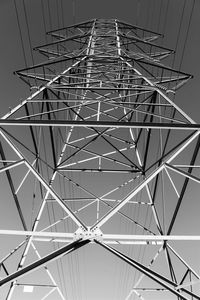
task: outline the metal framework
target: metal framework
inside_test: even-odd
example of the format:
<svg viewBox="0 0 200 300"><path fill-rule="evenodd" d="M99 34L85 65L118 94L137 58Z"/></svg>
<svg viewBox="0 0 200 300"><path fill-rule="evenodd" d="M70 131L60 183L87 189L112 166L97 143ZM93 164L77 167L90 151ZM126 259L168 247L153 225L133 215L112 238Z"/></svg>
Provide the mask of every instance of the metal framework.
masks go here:
<svg viewBox="0 0 200 300"><path fill-rule="evenodd" d="M115 280L122 291L114 299L178 299L191 300L200 298L199 288L200 274L191 258L191 245L199 245L200 238L195 215L197 200L194 190L199 188L200 181L199 168L200 125L195 123L174 101L175 92L193 76L173 69L164 64L173 51L157 44L160 34L114 19L108 20L98 19L77 24L49 32L50 43L34 48L46 58L44 62L16 72L19 77L28 84L33 91L29 97L23 100L0 119L0 170L2 195L1 200L1 226L0 289L1 299L23 299L23 292L31 291L34 299L82 299L81 297L73 298L73 291L78 285L70 285L69 263L75 257L76 263L71 264L71 269L80 280L91 260L84 262L83 251L97 250L98 258L104 264L109 264L110 256L106 256L111 252L120 272L115 278L107 279L110 283ZM106 275L97 270L92 276L96 276L98 283ZM189 201L192 216L188 213L184 214L182 209ZM103 299L107 299L107 290L102 287L104 295ZM127 283L122 285L123 279Z"/></svg>

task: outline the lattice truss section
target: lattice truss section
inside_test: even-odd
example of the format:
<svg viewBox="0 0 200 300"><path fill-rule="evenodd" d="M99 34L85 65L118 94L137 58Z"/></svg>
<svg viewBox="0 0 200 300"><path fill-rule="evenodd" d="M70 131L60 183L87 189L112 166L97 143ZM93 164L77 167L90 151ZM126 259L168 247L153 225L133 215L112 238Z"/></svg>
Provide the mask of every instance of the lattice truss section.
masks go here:
<svg viewBox="0 0 200 300"><path fill-rule="evenodd" d="M96 299L94 291L98 290L101 299L199 299L199 275L196 259L199 249L199 220L197 212L199 208L198 190L199 186L199 126L174 103L175 91L190 79L191 75L172 69L164 64L173 51L157 44L160 34L113 19L109 20L93 20L49 32L50 43L34 48L46 58L44 62L16 72L18 76L30 86L31 95L20 103L1 119L0 138L1 213L0 299L22 299L27 291L30 299ZM79 296L84 287L88 287L88 298ZM110 265L106 275L103 266ZM194 259L190 258L193 246ZM116 289L117 297L111 294Z"/></svg>

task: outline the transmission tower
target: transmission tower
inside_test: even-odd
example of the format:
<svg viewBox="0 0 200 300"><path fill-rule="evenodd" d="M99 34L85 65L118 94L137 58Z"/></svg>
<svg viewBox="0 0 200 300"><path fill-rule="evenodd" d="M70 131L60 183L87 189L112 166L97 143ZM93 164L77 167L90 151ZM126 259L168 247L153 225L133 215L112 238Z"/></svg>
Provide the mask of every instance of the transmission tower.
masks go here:
<svg viewBox="0 0 200 300"><path fill-rule="evenodd" d="M192 76L167 66L163 63L174 51L157 44L161 34L117 20L96 19L48 32L51 42L35 49L45 57L45 62L15 72L31 89L31 95L9 111L0 121L1 187L1 230L0 291L2 299L40 299L84 299L155 299L200 299L198 284L200 276L192 258L191 247L199 245L198 216L194 213L198 210L199 164L200 127L174 102L175 93ZM87 297L80 294L88 284ZM87 280L90 270L94 271Z"/></svg>

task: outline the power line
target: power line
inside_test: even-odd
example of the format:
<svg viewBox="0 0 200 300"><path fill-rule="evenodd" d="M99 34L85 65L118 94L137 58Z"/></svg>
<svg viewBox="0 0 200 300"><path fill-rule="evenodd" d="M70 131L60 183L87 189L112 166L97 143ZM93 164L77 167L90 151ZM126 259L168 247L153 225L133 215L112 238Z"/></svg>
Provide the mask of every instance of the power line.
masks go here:
<svg viewBox="0 0 200 300"><path fill-rule="evenodd" d="M20 24L18 11L16 3L16 0L14 0L15 13L16 13L18 27L20 38L21 45L23 54L23 56L26 68L28 67L26 66L28 66L26 57L24 44L23 40L21 27Z"/></svg>
<svg viewBox="0 0 200 300"><path fill-rule="evenodd" d="M47 1L47 7L49 18L50 31L52 31L52 19L51 14L49 1Z"/></svg>
<svg viewBox="0 0 200 300"><path fill-rule="evenodd" d="M169 8L169 1L171 0L168 0L165 13L164 19L163 32L163 36L165 33L167 21L167 19Z"/></svg>
<svg viewBox="0 0 200 300"><path fill-rule="evenodd" d="M45 41L47 44L47 37L46 36L47 28L45 19L44 6L43 0L41 0L42 15L44 29L45 35Z"/></svg>
<svg viewBox="0 0 200 300"><path fill-rule="evenodd" d="M189 21L188 25L185 39L182 53L180 62L179 71L181 68L185 52L187 42L190 28L193 14L195 5L195 0L193 0L192 8L191 9Z"/></svg>
<svg viewBox="0 0 200 300"><path fill-rule="evenodd" d="M29 45L30 49L32 64L34 65L33 51L31 50L33 49L30 35L30 31L29 24L28 20L26 7L25 5L25 1L23 0L23 6L25 18L27 30L28 36Z"/></svg>
<svg viewBox="0 0 200 300"><path fill-rule="evenodd" d="M181 17L179 25L179 29L178 30L176 42L175 48L174 52L175 51L173 58L172 67L173 68L174 66L176 53L177 53L178 44L179 42L181 29L182 27L183 20L185 9L186 4L186 0L184 0L183 6L182 9Z"/></svg>
<svg viewBox="0 0 200 300"><path fill-rule="evenodd" d="M57 25L59 29L60 26L60 20L59 11L59 7L58 0L56 2L56 6L57 20Z"/></svg>
<svg viewBox="0 0 200 300"><path fill-rule="evenodd" d="M24 12L26 25L27 28L28 38L30 51L32 63L33 67L35 63L34 64L33 49L31 40L30 31L28 19L27 12L25 4L25 1L23 0L22 5L23 3L23 8ZM36 73L35 76L35 84L37 87L37 84ZM35 69L34 68L34 73L35 73Z"/></svg>
<svg viewBox="0 0 200 300"><path fill-rule="evenodd" d="M74 25L76 22L76 4L75 0L72 0L72 9L73 23Z"/></svg>
<svg viewBox="0 0 200 300"><path fill-rule="evenodd" d="M61 0L60 4L61 2L61 11L62 23L62 27L64 27L64 11L63 0Z"/></svg>

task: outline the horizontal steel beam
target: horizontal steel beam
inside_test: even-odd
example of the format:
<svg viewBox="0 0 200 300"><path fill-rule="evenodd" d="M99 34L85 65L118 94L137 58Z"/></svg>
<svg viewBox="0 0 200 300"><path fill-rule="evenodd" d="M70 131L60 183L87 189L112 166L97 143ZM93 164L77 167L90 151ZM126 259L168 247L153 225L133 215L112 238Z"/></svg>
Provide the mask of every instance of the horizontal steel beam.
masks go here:
<svg viewBox="0 0 200 300"><path fill-rule="evenodd" d="M103 234L102 238L104 239L102 240L129 241L200 241L200 235L136 235L116 234ZM49 237L54 238L52 237L63 238L74 238L74 233L56 232L36 231L4 230L0 230L0 235L11 235L26 236L45 237ZM83 239L84 237L84 231L83 233Z"/></svg>
<svg viewBox="0 0 200 300"><path fill-rule="evenodd" d="M73 28L80 27L82 25L91 24L91 28L92 26L92 25L96 19L91 19L93 20L88 20L83 22L77 23L74 24L69 26L63 27L53 30L47 32L47 34L50 34L58 31L65 30Z"/></svg>
<svg viewBox="0 0 200 300"><path fill-rule="evenodd" d="M117 240L122 241L120 240L135 241L200 241L200 237L199 235L193 236L195 235L135 235L109 234L104 234L103 237L104 240L108 240L106 239L113 240Z"/></svg>
<svg viewBox="0 0 200 300"><path fill-rule="evenodd" d="M0 230L0 235L12 235L23 236L27 236L50 237L59 237L72 238L74 237L74 233L62 233L54 232L36 231L31 231L13 230Z"/></svg>
<svg viewBox="0 0 200 300"><path fill-rule="evenodd" d="M118 174L127 173L134 173L141 172L140 170L136 169L124 170L126 169L119 170L121 169L101 169L95 168L97 169L82 168L76 169L74 168L60 167L56 169L57 171L70 172L77 172L94 173L120 173Z"/></svg>
<svg viewBox="0 0 200 300"><path fill-rule="evenodd" d="M189 130L200 130L200 124L182 123L184 124L178 123L160 123L156 122L152 123L148 122L144 123L145 122L128 122L106 121L94 121L60 120L33 120L7 119L1 119L0 122L0 126L13 126L11 125L20 126L58 126L63 127L67 126L82 127L90 127L113 128L135 128L158 129L166 129Z"/></svg>
<svg viewBox="0 0 200 300"><path fill-rule="evenodd" d="M90 33L86 33L82 34L77 34L67 37L61 40L55 41L53 41L53 42L38 46L32 49L37 50L39 48L46 47L59 44L59 43L63 43L64 42L69 41L76 38L84 38L90 36Z"/></svg>
<svg viewBox="0 0 200 300"><path fill-rule="evenodd" d="M162 245L165 243L162 241L140 241L122 240L116 240L118 241L112 240L104 240L104 243L107 245L134 245L147 246L151 245L152 246ZM36 237L32 239L34 240L32 241L43 242L48 242L63 243L72 242L72 239L68 238L56 238L40 237ZM94 241L91 241L91 243L94 243Z"/></svg>
<svg viewBox="0 0 200 300"><path fill-rule="evenodd" d="M128 27L130 29L137 29L151 33L158 35L162 37L164 36L163 34L147 29L146 28L135 25L130 24L132 23L128 23L126 22L121 20L117 20L118 26L121 29ZM171 51L173 51L172 49Z"/></svg>

